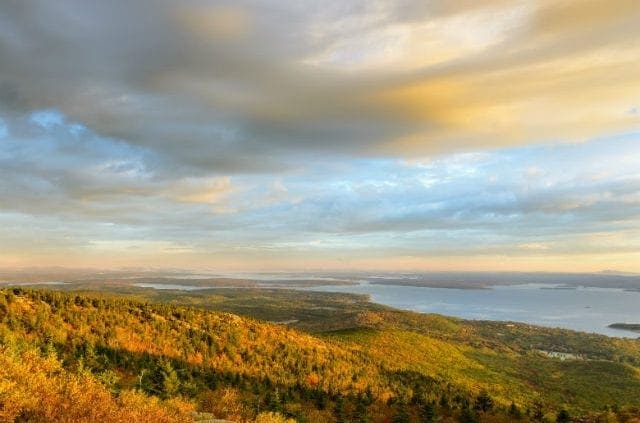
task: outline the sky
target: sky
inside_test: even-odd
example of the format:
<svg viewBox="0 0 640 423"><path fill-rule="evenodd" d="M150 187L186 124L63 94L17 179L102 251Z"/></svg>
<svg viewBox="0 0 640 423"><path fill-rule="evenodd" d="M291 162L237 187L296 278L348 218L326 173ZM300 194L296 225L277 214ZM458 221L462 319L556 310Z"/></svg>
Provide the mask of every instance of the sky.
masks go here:
<svg viewBox="0 0 640 423"><path fill-rule="evenodd" d="M243 271L272 270L356 270L617 271L640 272L640 3L635 0L512 0L284 1L115 0L99 2L80 0L4 0L0 6L0 268L36 266L182 268Z"/></svg>

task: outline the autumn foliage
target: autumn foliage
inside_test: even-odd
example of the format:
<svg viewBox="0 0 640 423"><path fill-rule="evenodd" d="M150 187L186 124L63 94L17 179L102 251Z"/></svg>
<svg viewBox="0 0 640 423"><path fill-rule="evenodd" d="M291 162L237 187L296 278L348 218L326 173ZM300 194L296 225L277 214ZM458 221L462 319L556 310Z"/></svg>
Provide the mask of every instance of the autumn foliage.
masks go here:
<svg viewBox="0 0 640 423"><path fill-rule="evenodd" d="M64 369L53 351L44 355L34 348L5 345L0 351L0 421L75 422L182 422L190 420L194 404L178 399L163 401L134 390L124 390L116 396L109 392L97 378L87 371L72 373Z"/></svg>
<svg viewBox="0 0 640 423"><path fill-rule="evenodd" d="M410 321L392 322L391 328L383 328L392 320L384 313L364 313L358 316L357 328L318 337L289 328L228 314L169 304L154 304L123 297L14 288L0 290L0 421L33 422L187 422L199 418L225 418L235 422L286 423L293 422L351 422L482 421L486 422L535 421L539 413L545 418L570 412L541 403L526 402L526 393L512 401L505 386L494 383L495 390L479 389L476 380L486 369L476 359L479 350L465 343L455 343L446 337L463 336L464 332L454 332L439 339L429 337L409 326ZM631 421L640 413L634 407L612 408L582 418L587 422L602 417ZM545 366L549 359L529 357ZM490 373L494 379L510 381L497 373ZM485 364L494 354L483 351ZM595 364L612 368L623 364ZM444 368L448 374L443 377L437 373Z"/></svg>

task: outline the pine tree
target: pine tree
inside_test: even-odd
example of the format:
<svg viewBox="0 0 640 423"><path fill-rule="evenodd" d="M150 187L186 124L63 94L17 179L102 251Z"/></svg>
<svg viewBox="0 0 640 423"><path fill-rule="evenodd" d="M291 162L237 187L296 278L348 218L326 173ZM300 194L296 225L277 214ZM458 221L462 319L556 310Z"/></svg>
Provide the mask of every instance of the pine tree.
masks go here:
<svg viewBox="0 0 640 423"><path fill-rule="evenodd" d="M177 395L179 391L180 385L180 381L178 375L176 371L168 360L163 360L160 365L161 366L162 382L162 390L165 397L172 397Z"/></svg>
<svg viewBox="0 0 640 423"><path fill-rule="evenodd" d="M522 417L522 413L518 406L513 402L512 401L508 411L509 416L515 419L521 419Z"/></svg>
<svg viewBox="0 0 640 423"><path fill-rule="evenodd" d="M398 401L396 407L396 411L392 419L392 423L409 423L409 416L406 402L402 399Z"/></svg>
<svg viewBox="0 0 640 423"><path fill-rule="evenodd" d="M532 417L534 421L543 421L544 419L544 412L542 403L538 401L537 401L533 403Z"/></svg>
<svg viewBox="0 0 640 423"><path fill-rule="evenodd" d="M565 409L563 409L559 411L556 418L556 422L559 423L568 423L570 420L570 416L567 410Z"/></svg>
<svg viewBox="0 0 640 423"><path fill-rule="evenodd" d="M362 395L358 395L356 402L356 406L354 416L354 421L363 423L368 421L367 404L367 399Z"/></svg>
<svg viewBox="0 0 640 423"><path fill-rule="evenodd" d="M449 407L449 402L446 396L443 394L440 398L439 403L439 407L442 409L448 409Z"/></svg>
<svg viewBox="0 0 640 423"><path fill-rule="evenodd" d="M435 421L436 415L435 404L433 401L429 401L424 404L421 415L422 419L421 421L424 423L431 423Z"/></svg>
<svg viewBox="0 0 640 423"><path fill-rule="evenodd" d="M335 419L336 417L336 423L345 423L345 420L344 401L341 395L338 395L335 401L334 414Z"/></svg>
<svg viewBox="0 0 640 423"><path fill-rule="evenodd" d="M467 405L468 406L466 406L462 408L459 421L461 422L459 423L476 423L478 420L478 418L474 411Z"/></svg>
<svg viewBox="0 0 640 423"><path fill-rule="evenodd" d="M489 396L487 392L483 390L476 399L474 404L474 408L476 411L485 412L485 413L491 411L493 408L493 399Z"/></svg>

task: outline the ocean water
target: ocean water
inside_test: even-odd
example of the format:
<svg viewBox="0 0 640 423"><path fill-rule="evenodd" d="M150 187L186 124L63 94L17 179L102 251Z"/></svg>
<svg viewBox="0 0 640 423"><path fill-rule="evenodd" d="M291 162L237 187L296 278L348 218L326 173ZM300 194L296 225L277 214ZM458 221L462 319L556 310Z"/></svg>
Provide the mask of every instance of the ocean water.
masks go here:
<svg viewBox="0 0 640 423"><path fill-rule="evenodd" d="M613 288L577 287L568 289L548 284L532 284L497 286L486 289L458 289L372 284L365 280L355 285L310 287L309 290L363 294L369 295L372 302L378 303L402 309L428 313L435 313L469 319L523 322L542 326L563 328L596 333L619 337L640 337L640 333L609 328L610 323L640 323L640 292Z"/></svg>
<svg viewBox="0 0 640 423"><path fill-rule="evenodd" d="M179 284L152 283L135 283L131 286L146 288L152 288L160 290L174 290L193 291L207 289L211 289L210 287Z"/></svg>
<svg viewBox="0 0 640 423"><path fill-rule="evenodd" d="M556 285L547 283L535 284L498 285L485 289L472 289L438 288L370 283L370 280L361 280L355 285L325 285L309 287L302 287L292 284L291 289L362 294L368 295L371 301L397 308L427 313L435 313L467 319L523 322L542 326L563 328L618 337L640 338L640 333L610 328L610 323L640 323L640 291L632 291L616 288L610 288ZM193 291L212 288L208 287L181 284L135 283L134 286L158 289L171 289Z"/></svg>

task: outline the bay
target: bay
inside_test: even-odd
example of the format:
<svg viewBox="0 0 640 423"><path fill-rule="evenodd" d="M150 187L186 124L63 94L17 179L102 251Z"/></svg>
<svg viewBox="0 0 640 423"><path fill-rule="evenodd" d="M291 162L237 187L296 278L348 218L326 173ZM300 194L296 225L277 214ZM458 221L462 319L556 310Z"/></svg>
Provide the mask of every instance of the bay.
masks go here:
<svg viewBox="0 0 640 423"><path fill-rule="evenodd" d="M630 331L608 328L610 323L640 323L640 292L613 288L584 287L580 286L569 288L546 284L529 284L493 286L488 289L471 289L437 288L416 286L373 284L362 280L359 284L338 286L332 285L311 287L307 290L363 294L368 295L373 302L397 308L426 313L435 313L467 319L509 321L521 322L550 327L555 327L602 334L610 336L637 338L640 334Z"/></svg>

